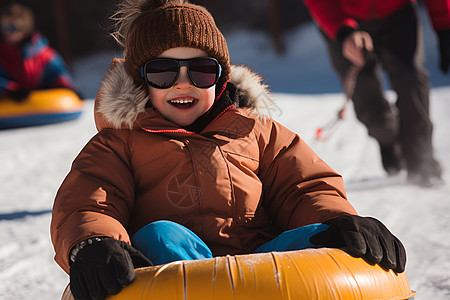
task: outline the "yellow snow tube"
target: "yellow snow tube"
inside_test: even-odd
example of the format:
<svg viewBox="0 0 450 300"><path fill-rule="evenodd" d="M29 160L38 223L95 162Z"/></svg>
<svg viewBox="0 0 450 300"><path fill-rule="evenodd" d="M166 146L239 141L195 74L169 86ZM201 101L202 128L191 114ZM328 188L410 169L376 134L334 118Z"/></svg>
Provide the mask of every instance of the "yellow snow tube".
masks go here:
<svg viewBox="0 0 450 300"><path fill-rule="evenodd" d="M360 258L355 258L338 249L320 248L294 251L220 257L191 261L179 261L160 266L147 267L136 270L136 277L133 283L122 290L119 294L109 297L110 300L129 299L193 300L214 299L220 300L239 299L277 300L286 299L365 299L409 299L415 296L416 292L411 290L405 273L398 274L392 271L386 271L377 265L370 265ZM62 295L62 300L68 300L73 299L68 286Z"/></svg>
<svg viewBox="0 0 450 300"><path fill-rule="evenodd" d="M76 93L68 89L62 88L57 88L53 89L32 91L27 98L20 102L15 101L9 97L0 98L0 129L14 128L21 127L38 125L56 123L75 119L81 115L83 108L83 101L78 97Z"/></svg>

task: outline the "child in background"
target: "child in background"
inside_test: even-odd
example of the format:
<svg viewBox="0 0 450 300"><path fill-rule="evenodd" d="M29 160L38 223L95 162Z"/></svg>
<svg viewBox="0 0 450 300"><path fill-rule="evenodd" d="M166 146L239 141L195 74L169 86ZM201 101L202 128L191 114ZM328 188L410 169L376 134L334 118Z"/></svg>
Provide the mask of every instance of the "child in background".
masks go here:
<svg viewBox="0 0 450 300"><path fill-rule="evenodd" d="M359 216L346 198L342 178L313 152L300 137L269 117L272 97L258 76L245 67L231 66L226 42L207 9L180 0L158 1L124 1L115 17L119 21L116 35L124 47L124 60L115 60L96 97L95 116L98 132L87 144L75 160L69 173L58 191L53 208L51 234L58 264L70 274L71 290L76 299L101 299L110 294L116 294L134 279L134 268L180 260L262 252L295 250L313 246L344 247L349 253L398 272L405 271L406 253L401 243L379 220Z"/></svg>
<svg viewBox="0 0 450 300"><path fill-rule="evenodd" d="M74 83L63 59L55 50L48 45L48 40L39 33L34 27L34 15L30 8L19 3L13 2L1 7L0 16L1 29L0 34L0 97L9 96L18 101L24 100L32 90L64 87L76 91Z"/></svg>

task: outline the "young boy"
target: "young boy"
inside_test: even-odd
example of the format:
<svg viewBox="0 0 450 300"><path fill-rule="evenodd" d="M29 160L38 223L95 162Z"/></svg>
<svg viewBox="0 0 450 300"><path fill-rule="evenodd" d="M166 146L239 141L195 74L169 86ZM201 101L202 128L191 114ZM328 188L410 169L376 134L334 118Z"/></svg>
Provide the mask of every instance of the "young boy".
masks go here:
<svg viewBox="0 0 450 300"><path fill-rule="evenodd" d="M406 256L402 243L377 220L358 216L346 198L342 178L324 162L294 133L268 117L268 106L272 99L260 77L243 67L231 67L226 42L209 13L202 7L180 1L147 1L125 2L116 17L120 17L118 35L124 37L125 61L116 60L105 78L96 99L95 118L99 132L86 146L75 160L72 169L58 191L54 204L51 231L57 262L70 276L72 294L79 299L98 299L118 292L133 280L135 267L165 263L176 260L260 252L293 250L311 246L309 236L314 244L332 247L345 247L349 253L400 272L404 271ZM308 234L303 230L307 224L314 227Z"/></svg>

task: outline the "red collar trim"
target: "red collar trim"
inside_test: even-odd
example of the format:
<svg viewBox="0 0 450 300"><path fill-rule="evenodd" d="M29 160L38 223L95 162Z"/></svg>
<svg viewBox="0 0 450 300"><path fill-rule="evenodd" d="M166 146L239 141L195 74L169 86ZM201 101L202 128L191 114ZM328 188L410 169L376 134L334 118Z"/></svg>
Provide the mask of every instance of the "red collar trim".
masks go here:
<svg viewBox="0 0 450 300"><path fill-rule="evenodd" d="M195 134L195 132L189 131L185 129L179 128L181 129L166 129L156 130L145 128L141 126L140 127L141 129L147 132L154 133L171 133L190 134ZM207 126L215 121L220 117L226 112L230 109L234 107L234 104L232 104L226 108L215 118L210 122Z"/></svg>
<svg viewBox="0 0 450 300"><path fill-rule="evenodd" d="M190 134L194 134L194 132L188 131L184 129L165 130L155 130L149 129L142 127L140 128L143 129L143 130L152 133L177 133Z"/></svg>
<svg viewBox="0 0 450 300"><path fill-rule="evenodd" d="M220 117L226 112L230 109L234 107L234 104L232 104L226 108L215 118L210 122L210 124L214 122L215 121Z"/></svg>

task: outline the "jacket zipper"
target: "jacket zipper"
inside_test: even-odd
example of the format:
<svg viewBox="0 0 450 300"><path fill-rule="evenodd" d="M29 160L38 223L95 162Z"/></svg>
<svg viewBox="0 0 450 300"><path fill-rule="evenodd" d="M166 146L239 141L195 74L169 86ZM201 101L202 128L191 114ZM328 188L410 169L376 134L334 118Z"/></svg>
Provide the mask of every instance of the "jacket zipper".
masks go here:
<svg viewBox="0 0 450 300"><path fill-rule="evenodd" d="M199 190L198 201L198 207L199 213L201 216L203 211L202 194L202 189L200 183L199 176L198 178L199 173L196 162L194 160L193 150L190 145L190 140L186 138L182 140L190 155L193 169L196 186L197 186ZM204 219L202 216L201 220L201 224L202 232L203 236L206 236L206 229Z"/></svg>

